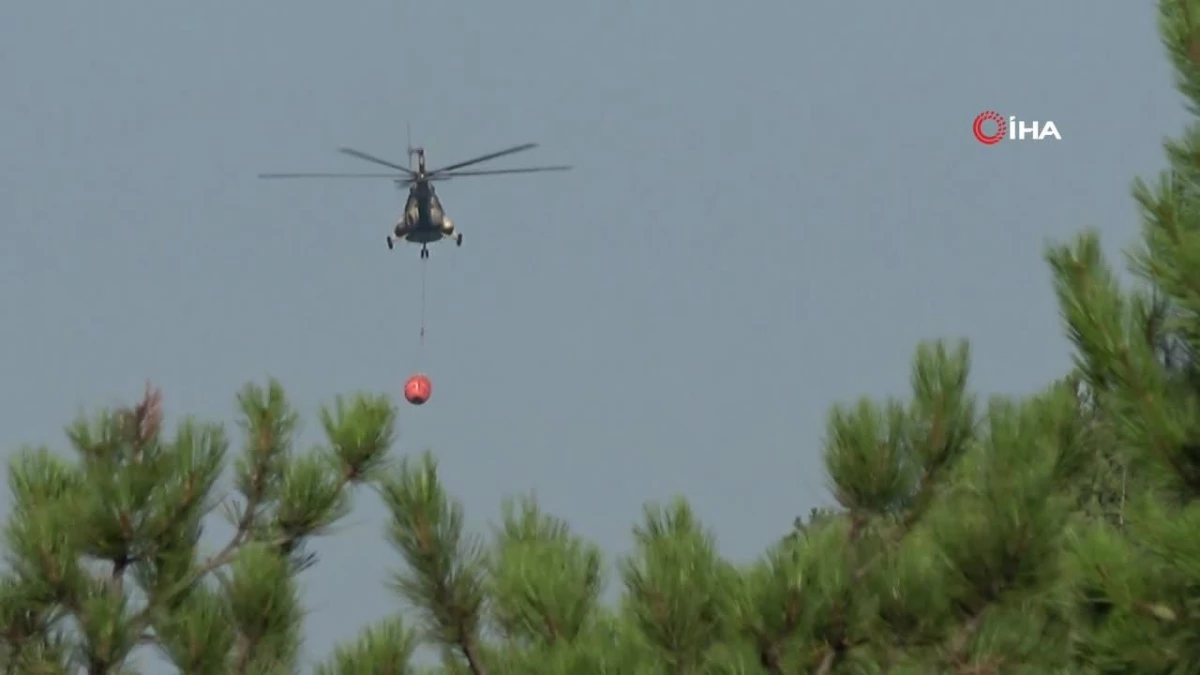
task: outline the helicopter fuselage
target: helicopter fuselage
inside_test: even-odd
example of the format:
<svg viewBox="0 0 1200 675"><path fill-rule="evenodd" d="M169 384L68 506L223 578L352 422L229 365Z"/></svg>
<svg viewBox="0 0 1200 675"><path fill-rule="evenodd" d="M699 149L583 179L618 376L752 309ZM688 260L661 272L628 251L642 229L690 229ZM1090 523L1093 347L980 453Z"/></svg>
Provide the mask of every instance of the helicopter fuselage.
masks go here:
<svg viewBox="0 0 1200 675"><path fill-rule="evenodd" d="M455 237L455 227L450 218L446 215L434 188L427 182L422 181L411 185L404 211L394 230L394 237L411 242L423 244L433 243L442 239Z"/></svg>

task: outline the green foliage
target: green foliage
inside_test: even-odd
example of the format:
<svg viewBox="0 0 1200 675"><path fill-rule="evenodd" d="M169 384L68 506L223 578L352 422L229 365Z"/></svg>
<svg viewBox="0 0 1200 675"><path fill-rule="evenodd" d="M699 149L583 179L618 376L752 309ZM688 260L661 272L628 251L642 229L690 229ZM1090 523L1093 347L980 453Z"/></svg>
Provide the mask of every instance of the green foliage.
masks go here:
<svg viewBox="0 0 1200 675"><path fill-rule="evenodd" d="M528 497L503 504L502 526L496 529L494 551L489 564L489 596L495 600L493 611L497 629L507 640L533 647L549 647L561 642L572 643L595 625L603 581L601 552L597 547L573 535L565 522L542 512L534 498Z"/></svg>
<svg viewBox="0 0 1200 675"><path fill-rule="evenodd" d="M330 663L318 667L315 675L358 675L362 673L375 673L401 675L410 675L418 672L411 662L417 643L416 637L399 618L392 618L368 629L353 645L338 647Z"/></svg>
<svg viewBox="0 0 1200 675"><path fill-rule="evenodd" d="M183 673L297 674L303 623L295 576L317 562L305 544L334 531L361 485L377 490L391 514L385 534L399 553L391 587L410 611L369 628L315 670L318 674L623 675L1027 673L1200 673L1200 290L1200 123L1165 145L1169 168L1153 182L1136 181L1132 194L1142 212L1142 242L1126 256L1137 285L1124 290L1093 232L1045 249L1066 332L1074 348L1074 368L1035 396L981 399L970 390L970 351L966 343L929 342L916 348L908 398L834 406L828 417L823 456L835 508L815 509L750 565L736 566L722 556L712 534L684 499L646 508L628 555L612 560L528 496L505 502L489 536L465 531L463 506L445 490L433 456L391 458L396 412L386 396L341 397L318 415L325 440L307 453L295 449L296 416L279 384L249 385L237 397L242 446L233 454L224 428L188 419L166 432L158 393L149 389L139 405L79 420L66 430L73 458L34 447L13 456L8 475L13 507L2 533L6 569L0 573L0 674L132 673L131 653L151 644ZM1181 91L1200 115L1200 0L1159 0L1160 30ZM197 543L207 518L221 509L236 531L221 550L205 553ZM421 667L413 656L421 644L441 655L440 664ZM602 603L606 580L620 585L619 602Z"/></svg>
<svg viewBox="0 0 1200 675"><path fill-rule="evenodd" d="M160 394L150 389L138 406L77 421L66 430L77 461L71 462L40 447L16 454L8 470L14 508L3 530L6 570L0 581L0 670L7 673L130 672L125 664L138 645L154 644L185 673L294 673L302 634L303 610L296 595L295 574L315 559L300 552L306 539L319 535L346 512L351 489L379 466L393 442L394 411L387 399L359 397L342 416L328 415L328 447L301 455L292 453L292 435L298 420L277 382L264 387L247 386L238 399L244 446L232 464L236 497L220 500L217 489L230 447L222 428L185 419L172 436L163 432ZM202 557L198 544L205 517L222 505L236 525L236 532L223 550Z"/></svg>
<svg viewBox="0 0 1200 675"><path fill-rule="evenodd" d="M1128 656L1121 643L1146 653L1136 666L1163 659L1162 639L1182 651L1190 634L1180 627L1188 606L1166 600L1188 592L1195 514L1145 493L1130 499L1121 525L1083 508L1100 463L1094 450L1101 419L1114 419L1102 401L1093 411L1066 382L1026 400L996 399L981 408L969 388L969 350L965 344L929 343L916 350L910 399L833 408L824 453L837 509L815 510L753 563L740 568L722 557L712 534L684 499L647 506L628 555L606 563L600 550L528 496L507 501L488 538L465 530L463 507L445 490L433 456L389 458L396 413L385 397L341 399L320 414L326 443L302 454L294 449L295 416L279 384L248 385L239 396L242 450L228 462L229 444L221 428L185 419L168 437L155 391L137 406L69 427L76 463L39 448L16 455L9 469L15 509L4 531L9 572L0 579L0 666L7 672L122 672L137 646L150 643L186 673L296 673L303 626L295 575L317 560L302 552L306 541L329 532L351 509L352 488L363 483L378 491L391 516L385 533L399 554L391 587L411 612L368 629L357 641L339 648L316 673L419 673L415 649L425 643L444 655L438 673L709 673L1056 672ZM237 529L225 547L205 556L197 542L203 520L222 509ZM1137 630L1088 615L1090 604L1114 582ZM600 602L609 571L625 592L615 606ZM222 469L229 463L234 495L219 499ZM1139 522L1156 523L1135 546L1126 535ZM1099 574L1092 558L1123 576Z"/></svg>

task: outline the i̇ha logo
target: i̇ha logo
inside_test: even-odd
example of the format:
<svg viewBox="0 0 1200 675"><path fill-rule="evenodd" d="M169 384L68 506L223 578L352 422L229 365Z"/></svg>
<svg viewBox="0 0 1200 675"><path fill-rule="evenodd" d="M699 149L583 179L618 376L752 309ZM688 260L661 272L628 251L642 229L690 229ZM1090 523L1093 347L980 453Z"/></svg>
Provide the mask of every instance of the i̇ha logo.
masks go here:
<svg viewBox="0 0 1200 675"><path fill-rule="evenodd" d="M1006 119L996 112L990 110L979 114L974 120L972 129L974 137L981 143L985 145L994 145L1005 139L1014 140L1033 140L1040 141L1049 138L1056 140L1063 140L1054 122L1050 121L1042 122L1037 121L1029 122L1019 120L1014 116L1010 116Z"/></svg>

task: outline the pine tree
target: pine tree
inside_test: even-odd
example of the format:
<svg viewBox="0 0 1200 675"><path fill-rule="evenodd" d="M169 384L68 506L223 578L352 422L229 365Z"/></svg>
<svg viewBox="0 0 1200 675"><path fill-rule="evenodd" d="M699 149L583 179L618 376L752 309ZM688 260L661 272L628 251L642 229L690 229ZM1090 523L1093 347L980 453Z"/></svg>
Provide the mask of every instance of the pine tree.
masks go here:
<svg viewBox="0 0 1200 675"><path fill-rule="evenodd" d="M77 461L70 462L42 447L18 453L9 469L9 485L15 505L4 532L7 569L0 579L0 665L7 673L118 673L138 645L153 643L186 673L289 673L295 670L303 613L297 598L295 574L316 562L304 543L326 531L347 512L351 489L373 479L392 443L394 413L387 399L358 397L321 413L329 444L320 453L296 454L291 447L297 420L277 382L264 387L248 386L239 397L244 446L232 464L235 498L220 500L218 485L229 449L223 428L187 419L170 435L162 427L161 396L151 389L138 406L78 421L66 430ZM220 505L237 530L224 549L201 555L198 542L207 514ZM406 658L405 642L390 640L387 655Z"/></svg>
<svg viewBox="0 0 1200 675"><path fill-rule="evenodd" d="M360 395L322 410L323 447L303 454L293 448L297 418L278 383L246 387L238 398L243 447L231 463L233 497L221 498L229 441L220 427L185 419L172 434L162 428L161 396L151 390L138 406L76 422L67 434L77 458L73 463L41 447L18 454L9 470L14 509L4 531L9 570L0 579L0 668L9 673L119 673L139 645L153 644L186 673L295 673L303 625L294 575L317 562L304 543L328 532L349 510L353 489L368 484L379 492L392 515L385 534L399 553L391 588L413 611L367 628L359 639L336 650L318 674L418 673L412 654L423 643L445 655L439 673L815 673L964 671L969 666L1054 668L1066 665L1069 652L1057 583L1061 545L1069 515L1083 512L1069 485L1087 469L1088 436L1074 390L1062 385L1029 402L993 401L982 415L968 388L968 349L936 343L920 347L914 363L912 400L834 408L829 423L825 458L840 509L819 511L748 567L724 560L711 533L684 499L647 507L630 556L606 563L601 552L527 496L502 505L501 519L488 537L465 531L462 505L445 491L432 455L391 458L396 410L386 398ZM201 552L198 541L208 514L221 507L238 532L221 551ZM608 571L625 590L620 604L609 608L600 601Z"/></svg>
<svg viewBox="0 0 1200 675"><path fill-rule="evenodd" d="M1140 245L1126 255L1136 286L1125 292L1102 255L1098 235L1087 230L1069 244L1053 246L1047 251L1068 333L1076 348L1079 375L1093 403L1094 419L1107 430L1107 447L1115 449L1125 476L1120 519L1088 520L1072 530L1064 584L1070 588L1074 613L1074 650L1080 663L1099 672L1179 673L1200 671L1200 476L1200 363L1195 359L1200 342L1200 183L1200 125L1192 122L1179 139L1165 142L1168 167L1153 182L1135 181L1133 194L1143 219ZM1175 71L1177 87L1193 115L1200 115L1200 4L1192 0L1160 0L1159 31Z"/></svg>

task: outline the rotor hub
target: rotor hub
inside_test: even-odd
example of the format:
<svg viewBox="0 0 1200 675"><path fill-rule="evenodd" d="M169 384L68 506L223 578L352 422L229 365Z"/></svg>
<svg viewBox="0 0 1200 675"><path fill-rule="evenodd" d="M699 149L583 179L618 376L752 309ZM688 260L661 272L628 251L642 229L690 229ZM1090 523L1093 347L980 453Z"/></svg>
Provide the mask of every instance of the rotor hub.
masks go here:
<svg viewBox="0 0 1200 675"><path fill-rule="evenodd" d="M413 168L420 174L425 174L426 172L425 151L423 147L418 147L410 146L407 148L411 167L413 155L417 156L417 166Z"/></svg>

